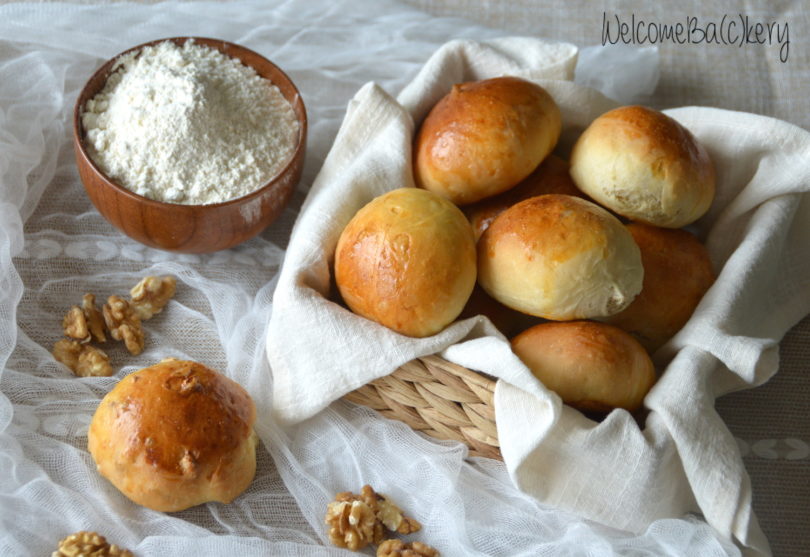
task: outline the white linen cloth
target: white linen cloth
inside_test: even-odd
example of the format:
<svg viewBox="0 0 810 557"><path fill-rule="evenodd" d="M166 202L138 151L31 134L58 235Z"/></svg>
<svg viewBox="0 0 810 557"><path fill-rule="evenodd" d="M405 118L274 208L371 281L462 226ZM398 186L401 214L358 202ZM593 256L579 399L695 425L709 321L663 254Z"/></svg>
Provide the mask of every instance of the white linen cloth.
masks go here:
<svg viewBox="0 0 810 557"><path fill-rule="evenodd" d="M335 138L350 98L371 79L386 91L401 91L435 50L450 38L491 39L502 33L458 19L432 17L389 0L246 0L230 2L166 2L151 4L84 5L49 3L0 5L0 556L50 555L59 539L80 529L95 530L138 555L353 555L330 545L323 522L326 506L338 491L357 491L364 482L387 494L423 524L423 530L410 538L431 543L446 556L692 556L736 556L741 552L696 516L656 520L640 533L612 529L538 501L515 487L504 464L486 459L466 460L461 444L435 442L363 408L337 403L296 425L281 428L272 417L273 372L266 359L265 340L274 291L292 223ZM179 35L216 37L240 43L277 62L300 88L310 117L310 131L304 177L286 213L260 236L232 249L208 255L178 255L147 248L118 232L101 217L84 194L73 159L70 128L73 104L83 83L105 59L142 42ZM232 504L208 503L177 513L159 513L133 504L98 474L87 450L87 425L101 398L126 374L170 356L195 359L227 374L247 388L257 405L257 478ZM49 349L60 337L64 311L89 291L102 298L125 291L146 274L175 274L178 293L163 312L146 322L146 350L134 357L119 346L105 346L117 372L110 378L77 378L53 359ZM609 75L629 72L619 59L614 66L596 62ZM649 84L650 72L640 78L631 93L641 93ZM630 54L654 62L655 51L635 50ZM626 83L612 94L628 94Z"/></svg>
<svg viewBox="0 0 810 557"><path fill-rule="evenodd" d="M810 187L810 134L794 126L760 116L699 107L671 110L667 113L688 127L708 149L717 168L718 194L711 210L694 227L706 242L719 277L685 328L656 355L664 375L644 401L650 412L642 429L626 411L615 411L598 424L562 404L557 396L544 388L511 352L507 341L483 316L457 322L431 338L407 338L349 312L329 300L330 268L340 232L357 210L374 197L394 188L413 185L410 162L414 126L454 83L511 74L531 79L546 87L562 109L564 133L559 148L565 156L572 142L592 119L618 104L590 89L572 82L576 53L573 47L520 37L486 42L456 41L442 46L395 100L372 82L360 89L350 103L342 127L318 175L294 229L277 288L267 341L268 355L274 375L273 411L282 422L293 423L310 417L344 394L388 373L413 358L436 353L456 363L498 377L495 398L496 423L504 461L515 484L537 498L613 527L640 532L657 519L698 511L723 535L737 540L751 556L770 553L751 508L751 487L734 439L713 409L714 398L727 391L761 384L777 370L777 343L787 330L810 311L810 202L806 193Z"/></svg>

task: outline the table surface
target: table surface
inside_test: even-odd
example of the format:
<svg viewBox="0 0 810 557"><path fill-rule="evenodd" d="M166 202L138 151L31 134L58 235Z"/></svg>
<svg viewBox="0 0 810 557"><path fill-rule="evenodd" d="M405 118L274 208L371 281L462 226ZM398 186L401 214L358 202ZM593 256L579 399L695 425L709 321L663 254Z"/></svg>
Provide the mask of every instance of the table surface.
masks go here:
<svg viewBox="0 0 810 557"><path fill-rule="evenodd" d="M408 4L439 17L460 17L511 33L571 42L583 47L602 43L603 22L651 25L659 23L707 28L707 24L734 21L738 30L746 27L756 34L756 23L772 24L771 42L727 45L710 42L659 45L661 72L660 83L648 103L657 108L694 105L713 106L772 116L810 130L810 56L807 37L810 27L810 5L804 2L728 2L721 7L694 0L650 6L638 0L616 2L579 0L557 3L547 0L440 0L404 0ZM810 555L810 449L810 422L807 418L810 407L810 315L794 327L780 343L780 371L766 385L718 398L717 408L739 443L754 491L754 508L776 556Z"/></svg>

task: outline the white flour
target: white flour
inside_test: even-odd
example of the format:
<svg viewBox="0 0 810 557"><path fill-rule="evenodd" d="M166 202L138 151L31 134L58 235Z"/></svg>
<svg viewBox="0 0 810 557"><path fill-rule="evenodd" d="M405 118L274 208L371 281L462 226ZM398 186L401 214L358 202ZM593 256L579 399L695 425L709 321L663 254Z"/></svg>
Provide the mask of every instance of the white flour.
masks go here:
<svg viewBox="0 0 810 557"><path fill-rule="evenodd" d="M188 41L181 47L167 41L120 58L101 92L86 104L82 117L89 155L104 172L122 186L151 199L182 204L210 204L240 197L259 188L275 175L289 159L296 144L298 124L291 106L276 87L257 75L254 70L214 49Z"/></svg>

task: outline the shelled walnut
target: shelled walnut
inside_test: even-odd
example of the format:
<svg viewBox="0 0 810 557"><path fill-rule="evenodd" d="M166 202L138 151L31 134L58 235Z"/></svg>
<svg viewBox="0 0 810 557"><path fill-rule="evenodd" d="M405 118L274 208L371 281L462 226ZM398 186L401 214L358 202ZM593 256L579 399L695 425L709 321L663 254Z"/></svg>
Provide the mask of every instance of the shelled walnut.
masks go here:
<svg viewBox="0 0 810 557"><path fill-rule="evenodd" d="M99 349L90 345L80 343L74 340L67 339L63 339L55 343L52 352L56 360L64 364L73 371L75 375L82 377L93 376L111 376L113 371L106 353Z"/></svg>
<svg viewBox="0 0 810 557"><path fill-rule="evenodd" d="M91 294L85 294L82 301L82 306L72 306L63 319L63 329L65 335L82 342L88 342L92 340L99 342L106 342L106 336L104 330L104 321L101 312L95 307L95 296Z"/></svg>
<svg viewBox="0 0 810 557"><path fill-rule="evenodd" d="M163 308L174 295L176 288L176 279L171 276L158 277L152 276L147 276L131 289L130 294L131 298L130 305L141 320L146 320L151 318L155 314L161 312Z"/></svg>
<svg viewBox="0 0 810 557"><path fill-rule="evenodd" d="M411 542L404 542L398 539L389 539L384 541L377 547L376 557L439 557L439 552L435 549L428 545L417 541Z"/></svg>
<svg viewBox="0 0 810 557"><path fill-rule="evenodd" d="M371 543L380 544L384 537L384 529L406 535L422 528L418 521L403 515L400 508L383 495L376 493L370 485L364 485L359 495L348 492L340 492L327 508L326 524L330 525L329 536L333 544L353 550L359 550Z"/></svg>
<svg viewBox="0 0 810 557"><path fill-rule="evenodd" d="M134 355L140 354L144 347L144 334L141 323L141 320L128 302L119 296L111 295L102 309L105 322L112 338L116 340L123 340L129 352Z"/></svg>
<svg viewBox="0 0 810 557"><path fill-rule="evenodd" d="M109 544L104 537L95 532L82 531L69 535L60 541L57 550L52 553L51 557L134 557L132 552L128 550L120 548L114 544Z"/></svg>

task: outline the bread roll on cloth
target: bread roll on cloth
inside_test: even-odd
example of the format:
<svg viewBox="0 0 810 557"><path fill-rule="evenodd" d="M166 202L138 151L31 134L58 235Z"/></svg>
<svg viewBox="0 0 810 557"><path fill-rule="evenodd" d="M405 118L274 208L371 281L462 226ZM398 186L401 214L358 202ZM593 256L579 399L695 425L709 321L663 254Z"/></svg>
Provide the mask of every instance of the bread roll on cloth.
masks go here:
<svg viewBox="0 0 810 557"><path fill-rule="evenodd" d="M178 511L210 501L228 503L245 490L253 479L256 467L255 448L257 438L253 430L256 414L254 404L247 392L237 383L199 363L169 359L126 376L103 398L92 419L88 434L88 447L100 473L132 501L154 510L166 512Z"/></svg>
<svg viewBox="0 0 810 557"><path fill-rule="evenodd" d="M414 151L414 176L417 185L446 197L458 205L468 204L510 189L529 175L552 150L558 141L561 129L561 116L557 104L545 89L529 81L514 77L501 77L481 81L454 85L450 93L435 105L422 123L415 140Z"/></svg>
<svg viewBox="0 0 810 557"><path fill-rule="evenodd" d="M524 200L501 213L484 232L478 243L479 282L486 292L505 305L522 312L552 320L567 320L607 316L624 309L642 289L643 269L639 249L630 234L618 219L594 203L569 195L547 194Z"/></svg>
<svg viewBox="0 0 810 557"><path fill-rule="evenodd" d="M611 323L634 335L646 349L652 352L656 350L679 331L689 319L700 301L715 279L711 261L704 245L692 234L684 230L665 229L638 223L630 223L627 227L640 249L645 273L641 292L625 310L605 319Z"/></svg>
<svg viewBox="0 0 810 557"><path fill-rule="evenodd" d="M342 232L337 245L335 257L335 280L341 296L352 311L407 336L424 337L439 332L460 314L472 291L476 280L476 261L475 240L471 226L459 208L446 199L432 192L416 188L401 188L377 197L357 212Z"/></svg>
<svg viewBox="0 0 810 557"><path fill-rule="evenodd" d="M557 393L565 403L585 412L608 412L616 407L632 412L640 408L647 393L656 381L654 365L646 351L632 336L618 328L606 324L587 321L573 321L558 323L545 323L534 326L514 338L511 344L515 353L547 388Z"/></svg>
<svg viewBox="0 0 810 557"><path fill-rule="evenodd" d="M612 110L595 119L578 139L571 153L571 175L578 187L598 203L631 220L669 228L678 228L688 225L707 212L715 195L715 173L713 165L706 150L685 127L661 112L641 106L627 106Z"/></svg>

